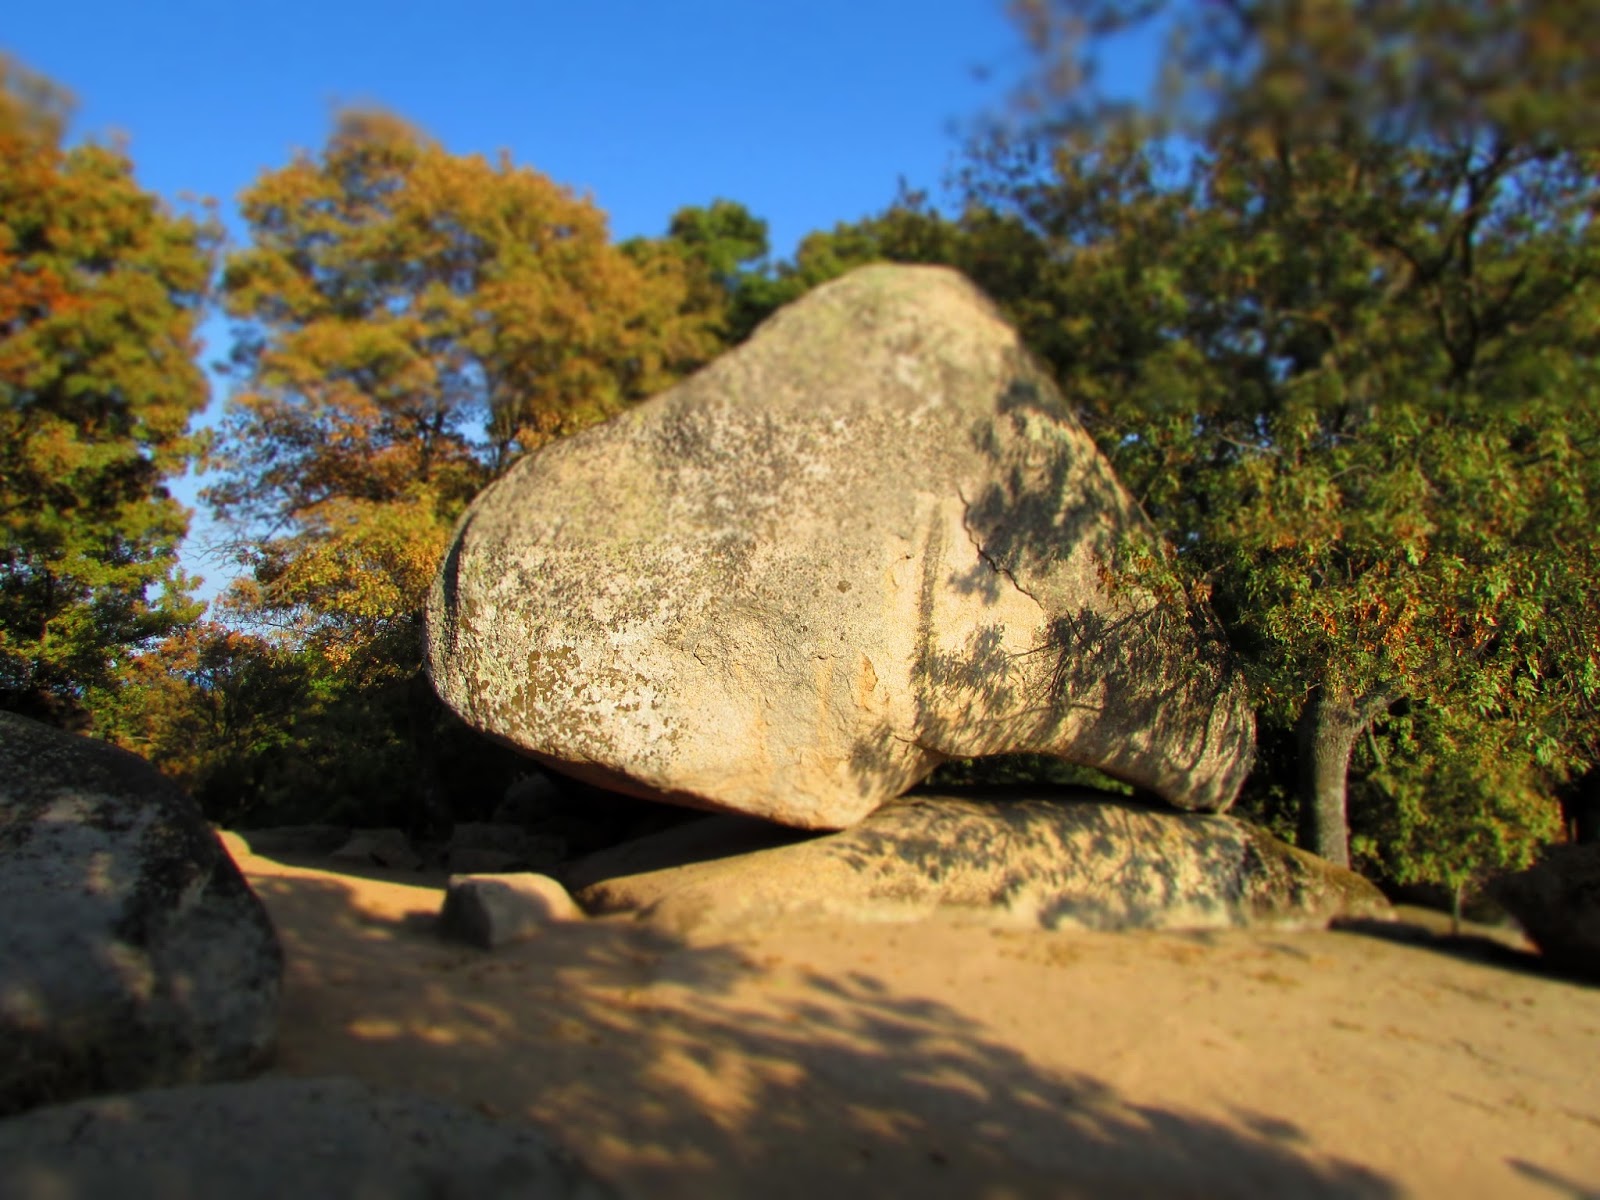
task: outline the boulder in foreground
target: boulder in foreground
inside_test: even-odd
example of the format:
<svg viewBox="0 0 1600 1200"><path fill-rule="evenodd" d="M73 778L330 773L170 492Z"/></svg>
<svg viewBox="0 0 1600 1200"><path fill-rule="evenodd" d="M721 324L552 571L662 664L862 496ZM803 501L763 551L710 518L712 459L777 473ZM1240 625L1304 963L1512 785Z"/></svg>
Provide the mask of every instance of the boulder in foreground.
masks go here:
<svg viewBox="0 0 1600 1200"><path fill-rule="evenodd" d="M1390 907L1377 888L1361 877L1283 843L1263 830L1226 816L1175 813L1084 790L1046 797L1024 792L1005 798L920 793L885 806L849 831L799 840L794 832L735 817L710 818L592 856L570 868L565 882L585 907L594 912L635 911L677 933L732 934L780 920L821 916L869 921L913 921L943 912L1001 926L1106 930L1323 927L1336 916L1387 916Z"/></svg>
<svg viewBox="0 0 1600 1200"><path fill-rule="evenodd" d="M1187 809L1225 810L1251 765L1254 718L1209 612L1145 593L1116 572L1126 536L1149 531L1141 513L1047 376L991 304L958 273L939 267L870 266L822 287L778 313L746 343L682 384L604 424L531 454L476 499L460 524L427 606L427 666L440 696L471 724L563 771L621 792L812 828L846 828L953 757L1036 752L1095 767Z"/></svg>
<svg viewBox="0 0 1600 1200"><path fill-rule="evenodd" d="M434 1200L443 1196L487 1200L607 1200L616 1194L534 1127L493 1121L457 1106L421 1097L383 1094L351 1079L270 1079L150 1091L43 1109L0 1123L0 1194L11 1200L159 1200L219 1198L230 1200Z"/></svg>
<svg viewBox="0 0 1600 1200"><path fill-rule="evenodd" d="M0 713L0 1114L102 1092L239 1077L263 1065L275 1046L282 965L281 949L265 910L191 800L142 759L99 741L69 734L12 714Z"/></svg>

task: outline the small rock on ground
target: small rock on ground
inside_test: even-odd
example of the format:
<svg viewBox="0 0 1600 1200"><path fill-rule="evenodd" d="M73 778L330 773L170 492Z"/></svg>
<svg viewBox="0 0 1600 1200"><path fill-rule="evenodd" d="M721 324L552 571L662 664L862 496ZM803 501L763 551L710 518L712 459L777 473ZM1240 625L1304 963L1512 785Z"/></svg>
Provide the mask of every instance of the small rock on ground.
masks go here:
<svg viewBox="0 0 1600 1200"><path fill-rule="evenodd" d="M530 873L507 875L454 876L450 880L440 918L440 929L444 936L489 950L537 935L552 923L582 919L584 914L562 885L551 877Z"/></svg>

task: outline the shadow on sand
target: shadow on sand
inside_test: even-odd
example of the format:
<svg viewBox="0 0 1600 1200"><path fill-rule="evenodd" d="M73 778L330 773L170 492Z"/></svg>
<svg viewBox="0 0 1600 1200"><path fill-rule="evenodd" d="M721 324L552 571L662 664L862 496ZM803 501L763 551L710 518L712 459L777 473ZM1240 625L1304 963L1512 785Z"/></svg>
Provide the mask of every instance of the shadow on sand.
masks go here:
<svg viewBox="0 0 1600 1200"><path fill-rule="evenodd" d="M1034 1197L1164 1196L1386 1197L1400 1194L1391 1182L1363 1167L1318 1153L1298 1127L1265 1114L1241 1112L1235 1125L1129 1102L1101 1079L1041 1069L969 1017L941 1003L898 991L893 980L858 970L839 976L759 958L734 946L685 944L630 920L610 919L554 927L537 940L490 955L445 943L432 932L432 912L366 912L336 879L287 876L254 883L283 932L289 967L278 1074L352 1073L380 1085L432 1092L502 1117L540 1120L629 1196L786 1198L903 1195L1021 1200Z"/></svg>
<svg viewBox="0 0 1600 1200"><path fill-rule="evenodd" d="M1416 947L1463 961L1579 986L1600 987L1600 981L1552 963L1510 930L1487 930L1475 933L1469 925L1460 933L1449 933L1443 916L1424 917L1416 910L1402 909L1400 919L1390 921L1362 918L1337 918L1330 926L1334 931Z"/></svg>

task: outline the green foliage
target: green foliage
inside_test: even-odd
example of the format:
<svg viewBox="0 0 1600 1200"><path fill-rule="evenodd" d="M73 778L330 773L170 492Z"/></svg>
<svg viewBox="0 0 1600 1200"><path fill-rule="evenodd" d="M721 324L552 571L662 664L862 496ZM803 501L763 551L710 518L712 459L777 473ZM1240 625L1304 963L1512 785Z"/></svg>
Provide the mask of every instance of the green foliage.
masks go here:
<svg viewBox="0 0 1600 1200"><path fill-rule="evenodd" d="M214 462L221 475L206 497L233 535L238 562L249 571L222 601L228 618L264 636L237 647L246 678L262 677L262 663L293 663L293 705L271 688L248 693L246 735L221 737L192 772L203 795L232 790L255 816L301 809L415 823L434 786L440 743L458 732L420 682L420 612L456 519L477 490L521 454L593 423L666 386L716 352L723 298L706 294L706 272L726 258L720 220L735 243L760 231L723 206L679 231L693 254L663 242L615 247L600 209L529 168L448 152L391 114L344 113L323 151L264 174L241 198L250 242L227 258L222 291L227 311L239 322L232 364L236 382ZM176 661L169 727L180 728L182 711L210 706L215 685L196 681ZM260 721L279 731L282 746L258 737Z"/></svg>
<svg viewBox="0 0 1600 1200"><path fill-rule="evenodd" d="M685 248L703 268L711 281L726 291L734 291L741 275L764 261L769 251L767 223L749 212L742 204L724 199L717 199L707 208L687 207L675 213L669 225L667 239Z"/></svg>
<svg viewBox="0 0 1600 1200"><path fill-rule="evenodd" d="M177 564L176 546L188 527L188 513L169 494L163 481L184 470L201 448L188 423L206 405L207 386L193 359L198 308L206 292L215 231L207 225L169 214L134 182L132 166L120 151L96 145L62 148L67 102L51 85L0 56L0 528L0 704L66 720L82 710L86 689L105 684L129 654L200 616Z"/></svg>
<svg viewBox="0 0 1600 1200"><path fill-rule="evenodd" d="M1600 393L1594 372L1600 238L1592 222L1599 160L1586 112L1596 93L1596 69L1561 40L1572 6L1258 2L1221 6L1048 0L1022 5L1046 62L1038 112L1026 143L994 141L972 171L973 194L1027 226L1059 265L1051 336L1033 340L1176 553L1145 556L1146 582L1213 600L1246 664L1269 727L1301 727L1297 752L1306 808L1343 818L1344 772L1356 738L1403 696L1430 715L1411 779L1439 778L1438 789L1410 787L1390 770L1380 858L1398 875L1443 874L1511 862L1548 831L1549 785L1593 759L1597 622L1591 587L1600 527ZM1162 94L1142 106L1109 99L1095 82L1103 38L1158 18L1173 32ZM1492 789L1465 786L1488 744L1510 765Z"/></svg>
<svg viewBox="0 0 1600 1200"><path fill-rule="evenodd" d="M717 352L744 339L774 307L765 301L769 249L767 223L736 202L718 198L708 207L688 206L674 213L665 238L629 240L621 249L640 264L667 263L682 271L688 285L681 316L703 327L713 338ZM685 362L680 365L686 370L694 364Z"/></svg>
<svg viewBox="0 0 1600 1200"><path fill-rule="evenodd" d="M378 645L344 661L334 661L316 648L206 622L170 639L130 663L119 686L96 698L96 733L146 757L191 792L210 820L232 827L319 822L412 826L423 811L427 746L416 735L412 671Z"/></svg>
<svg viewBox="0 0 1600 1200"><path fill-rule="evenodd" d="M455 519L475 490L522 452L594 422L664 385L710 353L714 343L705 319L691 312L688 273L671 255L627 255L609 242L602 212L531 169L450 154L394 116L357 111L343 115L323 154L265 174L241 200L251 243L228 258L222 293L229 313L241 321L233 358L237 379L217 458L223 479L207 495L220 518L241 532L240 551L254 582L233 597L234 607L349 653L414 616Z"/></svg>
<svg viewBox="0 0 1600 1200"><path fill-rule="evenodd" d="M1230 814L1266 829L1285 842L1298 845L1301 828L1298 749L1294 729L1264 721L1258 725L1255 764Z"/></svg>
<svg viewBox="0 0 1600 1200"><path fill-rule="evenodd" d="M708 209L690 208L679 211L673 218L666 241L691 261L721 307L720 331L727 346L741 342L773 312L813 288L865 263L880 261L943 261L936 258L919 258L906 228L944 228L943 222L913 199L901 201L881 215L855 223L837 225L832 231L811 233L803 240L792 261L769 262L765 222L751 216L743 206L719 199Z"/></svg>
<svg viewBox="0 0 1600 1200"><path fill-rule="evenodd" d="M1354 790L1352 852L1370 872L1402 884L1439 883L1459 894L1470 894L1495 875L1527 867L1538 847L1560 837L1560 812L1537 765L1517 749L1517 732L1503 723L1463 717L1459 712L1419 704L1386 722L1382 740L1371 738L1367 774Z"/></svg>
<svg viewBox="0 0 1600 1200"><path fill-rule="evenodd" d="M185 787L213 819L228 824L260 803L263 779L275 761L294 761L294 732L311 693L307 662L263 638L204 621L169 638L131 661L113 686L95 697L95 733L146 758Z"/></svg>
<svg viewBox="0 0 1600 1200"><path fill-rule="evenodd" d="M1180 0L1009 0L1011 13L1039 56L1039 67L1023 95L1035 123L1059 129L1116 126L1151 134L1206 131L1222 120L1241 128L1290 118L1308 131L1332 136L1358 127L1395 144L1446 140L1466 122L1485 122L1519 140L1593 137L1591 116L1600 98L1592 51L1593 11L1585 4L1562 0L1451 2L1444 0L1230 0L1222 5ZM1165 52L1150 95L1128 97L1119 78L1107 89L1105 48L1117 40L1143 36L1165 42Z"/></svg>

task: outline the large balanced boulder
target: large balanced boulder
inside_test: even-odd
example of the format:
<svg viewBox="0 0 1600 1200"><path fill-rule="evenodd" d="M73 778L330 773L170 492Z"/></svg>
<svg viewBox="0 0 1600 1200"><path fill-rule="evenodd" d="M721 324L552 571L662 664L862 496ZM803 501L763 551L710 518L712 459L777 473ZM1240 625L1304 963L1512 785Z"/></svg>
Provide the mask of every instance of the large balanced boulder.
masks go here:
<svg viewBox="0 0 1600 1200"><path fill-rule="evenodd" d="M67 734L19 716L0 714L0 1115L93 1093L238 1077L264 1064L274 1047L283 956L267 913L191 800L142 759L98 741Z"/></svg>
<svg viewBox="0 0 1600 1200"><path fill-rule="evenodd" d="M1284 844L1263 830L1226 816L1175 812L1084 790L1048 796L1023 790L1005 797L922 793L887 804L847 831L802 839L793 831L740 817L714 817L592 856L569 869L565 881L579 900L594 913L633 911L676 933L724 935L812 917L867 921L918 921L940 913L1004 927L1076 928L1100 930L1324 927L1335 917L1388 915L1390 906L1376 887L1359 876Z"/></svg>
<svg viewBox="0 0 1600 1200"><path fill-rule="evenodd" d="M499 1122L449 1103L417 1096L381 1093L351 1079L274 1079L165 1089L56 1106L0 1122L0 1195L12 1200L198 1200L205 1198L240 1200L430 1200L607 1200L617 1194L532 1125Z"/></svg>
<svg viewBox="0 0 1600 1200"><path fill-rule="evenodd" d="M1250 764L1254 720L1208 613L1149 595L1118 570L1118 549L1146 528L1137 508L1050 382L991 304L955 271L878 265L849 274L779 312L745 344L684 383L606 423L530 455L477 498L461 522L428 604L427 664L438 694L471 724L563 771L636 796L751 814L805 828L845 828L952 757L1034 752L1093 766L1187 808L1221 810L1231 802Z"/></svg>

